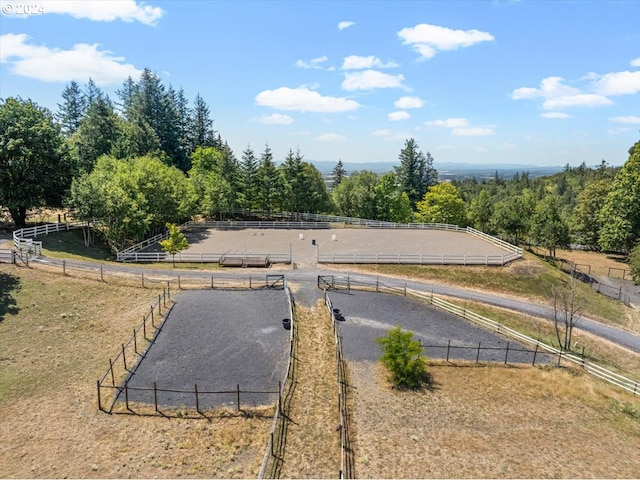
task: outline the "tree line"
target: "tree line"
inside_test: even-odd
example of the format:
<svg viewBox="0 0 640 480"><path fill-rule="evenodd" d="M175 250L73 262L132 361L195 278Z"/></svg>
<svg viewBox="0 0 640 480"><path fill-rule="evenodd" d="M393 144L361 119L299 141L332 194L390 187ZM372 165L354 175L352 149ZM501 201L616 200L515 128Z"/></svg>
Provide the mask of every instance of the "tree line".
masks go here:
<svg viewBox="0 0 640 480"><path fill-rule="evenodd" d="M258 154L248 145L239 159L214 128L210 110L199 93L191 106L183 90L164 86L158 76L146 69L136 83L129 77L116 93L118 99L113 101L90 80L83 88L74 81L65 87L56 113L21 98L0 99L0 205L8 209L17 227L25 226L27 209L44 205L69 208L79 221L101 220L107 241L117 249L164 229L166 224L179 222L198 214L209 217L236 208L334 214L396 222L448 223L476 228L517 243L528 242L543 246L553 255L556 248L576 244L608 251L631 252L630 259L640 255L637 245L640 238L640 141L629 150L629 158L622 168L609 167L605 162L595 168L566 166L562 173L533 179L525 172L506 180L497 174L490 180L469 179L440 182L430 153L423 154L413 137L405 141L398 157L399 165L383 176L370 171L347 172L339 160L328 183L314 165L305 161L300 149L290 149L285 158L276 160L268 144Z"/></svg>

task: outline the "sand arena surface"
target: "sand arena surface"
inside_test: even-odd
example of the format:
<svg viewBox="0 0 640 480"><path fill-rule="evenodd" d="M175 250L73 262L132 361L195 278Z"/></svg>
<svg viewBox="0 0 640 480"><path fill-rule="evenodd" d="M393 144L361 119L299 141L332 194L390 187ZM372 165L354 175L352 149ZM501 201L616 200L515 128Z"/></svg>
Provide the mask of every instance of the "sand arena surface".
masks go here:
<svg viewBox="0 0 640 480"><path fill-rule="evenodd" d="M436 255L499 255L510 253L506 250L467 233L437 230L346 228L339 229L306 230L294 229L290 230L278 229L244 229L238 230L194 229L185 233L190 245L186 253L287 254L292 252L296 263L314 264L318 254L355 254L406 255L413 254ZM314 239L317 245L311 244Z"/></svg>

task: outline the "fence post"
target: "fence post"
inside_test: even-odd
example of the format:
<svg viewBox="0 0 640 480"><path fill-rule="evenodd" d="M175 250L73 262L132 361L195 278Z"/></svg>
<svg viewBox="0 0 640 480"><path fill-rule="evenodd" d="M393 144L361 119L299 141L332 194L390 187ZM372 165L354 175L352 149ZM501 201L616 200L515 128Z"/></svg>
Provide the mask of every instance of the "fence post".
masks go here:
<svg viewBox="0 0 640 480"><path fill-rule="evenodd" d="M150 307L151 317L152 327L155 328L154 319L154 317L153 306Z"/></svg>
<svg viewBox="0 0 640 480"><path fill-rule="evenodd" d="M66 275L66 262L63 258L62 265L63 271L63 275Z"/></svg>
<svg viewBox="0 0 640 480"><path fill-rule="evenodd" d="M125 348L124 344L122 344L122 352L124 368L126 370L128 370L127 367L126 361Z"/></svg>
<svg viewBox="0 0 640 480"><path fill-rule="evenodd" d="M538 350L538 343L536 343L536 347L534 353L533 359L532 366L535 366L535 363Z"/></svg>
<svg viewBox="0 0 640 480"><path fill-rule="evenodd" d="M100 277L102 282L104 282L103 271L103 267L101 264L100 269Z"/></svg>
<svg viewBox="0 0 640 480"><path fill-rule="evenodd" d="M128 382L125 382L124 386L125 396L125 405L127 410L130 410L129 406L128 395Z"/></svg>
<svg viewBox="0 0 640 480"><path fill-rule="evenodd" d="M137 345L137 337L136 330L134 327L133 332L134 347L134 351L137 355L138 354Z"/></svg>
<svg viewBox="0 0 640 480"><path fill-rule="evenodd" d="M251 291L252 287L252 278L250 275L249 280L249 288Z"/></svg>
<svg viewBox="0 0 640 480"><path fill-rule="evenodd" d="M113 363L111 359L109 359L110 368L112 381L112 386L115 386L115 381L113 369Z"/></svg>
<svg viewBox="0 0 640 480"><path fill-rule="evenodd" d="M379 292L379 277L376 277L376 292Z"/></svg>
<svg viewBox="0 0 640 480"><path fill-rule="evenodd" d="M195 393L196 411L199 413L201 413L199 407L199 402L198 393L197 384L195 384Z"/></svg>
<svg viewBox="0 0 640 480"><path fill-rule="evenodd" d="M622 286L620 286L619 289L618 300L620 300L622 295Z"/></svg>
<svg viewBox="0 0 640 480"><path fill-rule="evenodd" d="M102 409L101 402L101 393L100 382L101 381L97 380L97 395L98 407L99 411L105 411Z"/></svg>
<svg viewBox="0 0 640 480"><path fill-rule="evenodd" d="M160 411L158 409L157 390L157 385L155 381L153 385L154 391L154 404L155 410L156 412Z"/></svg>
<svg viewBox="0 0 640 480"><path fill-rule="evenodd" d="M211 289L214 289L214 279L212 274L211 279Z"/></svg>
<svg viewBox="0 0 640 480"><path fill-rule="evenodd" d="M237 386L237 410L240 411L240 387L238 383Z"/></svg>
<svg viewBox="0 0 640 480"><path fill-rule="evenodd" d="M143 336L145 340L147 339L146 330L146 317L147 316L143 315Z"/></svg>
<svg viewBox="0 0 640 480"><path fill-rule="evenodd" d="M481 346L481 342L479 342L478 347L477 353L476 364L479 363L479 359Z"/></svg>
<svg viewBox="0 0 640 480"><path fill-rule="evenodd" d="M404 287L404 295L406 298L407 294L407 285L405 282Z"/></svg>
<svg viewBox="0 0 640 480"><path fill-rule="evenodd" d="M509 342L507 342L505 358L505 360L504 364L506 365L508 360L509 346Z"/></svg>
<svg viewBox="0 0 640 480"><path fill-rule="evenodd" d="M562 354L562 350L560 350L559 353L559 355L557 367L560 367L561 363Z"/></svg>
<svg viewBox="0 0 640 480"><path fill-rule="evenodd" d="M144 273L141 273L141 280L142 288L145 288Z"/></svg>
<svg viewBox="0 0 640 480"><path fill-rule="evenodd" d="M449 340L448 343L447 355L446 359L447 363L449 360L450 346L451 340Z"/></svg>
<svg viewBox="0 0 640 480"><path fill-rule="evenodd" d="M178 277L178 288L181 289L181 279L179 274Z"/></svg>
<svg viewBox="0 0 640 480"><path fill-rule="evenodd" d="M162 295L158 294L158 303L159 315L163 314L162 313L161 308L161 296Z"/></svg>

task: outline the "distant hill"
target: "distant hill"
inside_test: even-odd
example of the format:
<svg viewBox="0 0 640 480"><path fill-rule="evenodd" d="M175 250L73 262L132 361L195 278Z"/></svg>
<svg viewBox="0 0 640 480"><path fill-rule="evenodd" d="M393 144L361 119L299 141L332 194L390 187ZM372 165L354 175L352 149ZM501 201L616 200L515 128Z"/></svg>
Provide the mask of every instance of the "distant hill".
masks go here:
<svg viewBox="0 0 640 480"><path fill-rule="evenodd" d="M497 172L500 177L507 178L513 177L516 173L521 174L527 171L531 178L553 174L563 170L564 166L541 166L526 164L478 164L443 162L433 162L441 180L472 178L483 179L493 178ZM344 167L348 174L358 171L367 170L380 174L391 172L399 162L383 162L357 163L343 162ZM335 167L337 162L308 160L325 175L329 175Z"/></svg>

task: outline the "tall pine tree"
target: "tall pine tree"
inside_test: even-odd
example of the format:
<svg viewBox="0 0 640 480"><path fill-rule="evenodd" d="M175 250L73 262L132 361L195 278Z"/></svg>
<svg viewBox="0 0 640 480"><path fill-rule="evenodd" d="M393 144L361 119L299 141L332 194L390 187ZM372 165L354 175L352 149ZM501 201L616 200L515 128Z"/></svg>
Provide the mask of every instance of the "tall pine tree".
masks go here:
<svg viewBox="0 0 640 480"><path fill-rule="evenodd" d="M414 139L411 138L405 141L405 145L399 154L400 165L395 167L395 171L399 185L402 191L406 192L413 208L423 197L430 187L437 184L437 172L433 166L433 159L428 152L426 157L420 150Z"/></svg>
<svg viewBox="0 0 640 480"><path fill-rule="evenodd" d="M59 109L56 117L61 127L62 133L69 138L78 128L86 112L86 102L84 93L76 81L71 81L69 85L64 88L62 95L63 103L58 104Z"/></svg>

